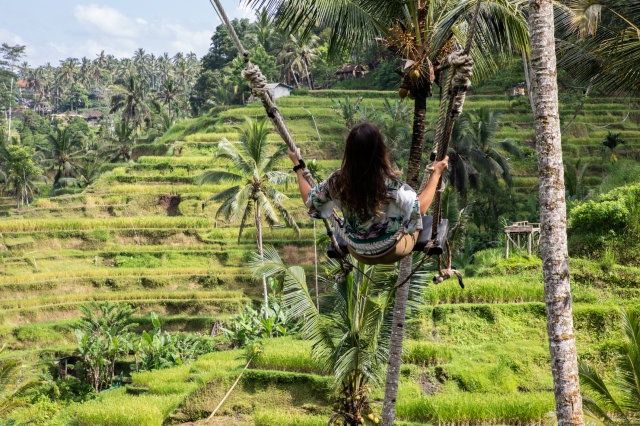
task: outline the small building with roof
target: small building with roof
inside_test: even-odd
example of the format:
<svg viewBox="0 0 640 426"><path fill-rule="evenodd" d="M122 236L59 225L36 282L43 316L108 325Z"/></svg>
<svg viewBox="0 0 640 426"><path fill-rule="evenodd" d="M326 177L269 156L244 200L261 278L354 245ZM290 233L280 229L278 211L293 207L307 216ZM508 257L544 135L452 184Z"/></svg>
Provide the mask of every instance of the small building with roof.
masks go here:
<svg viewBox="0 0 640 426"><path fill-rule="evenodd" d="M349 79L356 78L365 78L365 71L363 67L359 65L349 64L351 65L345 65L335 72L336 76L337 74L339 80Z"/></svg>

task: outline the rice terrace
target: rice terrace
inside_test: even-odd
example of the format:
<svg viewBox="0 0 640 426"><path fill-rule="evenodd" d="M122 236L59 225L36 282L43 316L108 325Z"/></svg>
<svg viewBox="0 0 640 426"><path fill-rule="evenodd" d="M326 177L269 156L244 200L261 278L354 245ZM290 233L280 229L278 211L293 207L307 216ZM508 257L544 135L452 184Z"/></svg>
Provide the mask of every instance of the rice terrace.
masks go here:
<svg viewBox="0 0 640 426"><path fill-rule="evenodd" d="M634 425L640 416L640 42L640 0L272 0L108 3L34 0L27 10L17 1L0 8L0 426L97 426L224 425L234 426L479 425Z"/></svg>

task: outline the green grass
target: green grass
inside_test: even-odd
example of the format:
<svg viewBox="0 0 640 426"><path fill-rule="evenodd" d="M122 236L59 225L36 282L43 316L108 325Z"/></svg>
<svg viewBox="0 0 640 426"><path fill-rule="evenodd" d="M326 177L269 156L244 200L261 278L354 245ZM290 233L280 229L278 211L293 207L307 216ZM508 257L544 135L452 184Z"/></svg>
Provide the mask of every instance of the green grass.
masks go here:
<svg viewBox="0 0 640 426"><path fill-rule="evenodd" d="M433 304L472 303L508 303L544 301L544 290L541 277L530 278L517 276L497 276L490 278L469 278L464 281L465 285L464 290L459 286L457 280L449 280L437 285L430 285L425 292L425 299Z"/></svg>
<svg viewBox="0 0 640 426"><path fill-rule="evenodd" d="M397 414L400 419L428 422L439 425L494 424L518 425L525 424L540 424L554 407L553 393L502 394L462 393L444 394L436 396L416 398L410 401L399 399L397 407Z"/></svg>
<svg viewBox="0 0 640 426"><path fill-rule="evenodd" d="M134 396L126 394L125 389L121 388L103 394L97 399L81 405L77 412L78 426L159 426L163 424L165 418L178 407L184 398L185 394L157 394ZM193 389L193 385L184 388Z"/></svg>

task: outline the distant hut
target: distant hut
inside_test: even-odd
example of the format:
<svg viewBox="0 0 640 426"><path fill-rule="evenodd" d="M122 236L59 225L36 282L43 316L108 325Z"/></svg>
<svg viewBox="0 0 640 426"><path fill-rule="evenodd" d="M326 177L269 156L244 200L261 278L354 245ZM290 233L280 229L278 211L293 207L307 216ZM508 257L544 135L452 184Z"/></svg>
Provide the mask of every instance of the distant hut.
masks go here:
<svg viewBox="0 0 640 426"><path fill-rule="evenodd" d="M341 68L334 73L337 75L339 80L358 78L365 78L365 71L363 67L359 65L346 65Z"/></svg>
<svg viewBox="0 0 640 426"><path fill-rule="evenodd" d="M100 111L85 111L85 119L89 125L97 125L100 118L104 114Z"/></svg>

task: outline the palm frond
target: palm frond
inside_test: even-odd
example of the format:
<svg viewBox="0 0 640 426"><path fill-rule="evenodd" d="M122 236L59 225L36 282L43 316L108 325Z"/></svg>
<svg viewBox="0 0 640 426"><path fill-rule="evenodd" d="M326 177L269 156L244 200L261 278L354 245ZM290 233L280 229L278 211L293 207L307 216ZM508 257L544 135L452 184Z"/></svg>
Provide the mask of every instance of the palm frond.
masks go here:
<svg viewBox="0 0 640 426"><path fill-rule="evenodd" d="M210 170L204 172L196 178L196 183L200 186L204 184L211 183L215 184L227 182L234 183L242 180L242 176L238 175L239 174L223 171Z"/></svg>
<svg viewBox="0 0 640 426"><path fill-rule="evenodd" d="M583 363L579 363L578 370L579 368L580 383L582 387L595 393L606 407L608 410L612 410L624 417L624 412L613 397L606 385L596 370L587 364Z"/></svg>

